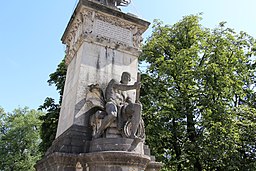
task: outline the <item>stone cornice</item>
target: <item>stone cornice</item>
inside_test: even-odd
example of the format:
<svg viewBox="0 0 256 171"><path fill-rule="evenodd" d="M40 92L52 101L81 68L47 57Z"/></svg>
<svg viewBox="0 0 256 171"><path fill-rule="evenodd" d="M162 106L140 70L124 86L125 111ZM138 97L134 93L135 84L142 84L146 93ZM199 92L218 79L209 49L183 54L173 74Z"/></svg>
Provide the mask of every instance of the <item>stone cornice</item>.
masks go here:
<svg viewBox="0 0 256 171"><path fill-rule="evenodd" d="M126 52L127 53L131 53L137 56L139 51L140 46L142 39L142 35L148 27L150 23L130 15L124 13L116 9L94 2L87 0L80 0L80 1L70 20L62 38L62 42L66 45L66 64L69 64L77 52L81 45L85 42L92 42L96 44Z"/></svg>

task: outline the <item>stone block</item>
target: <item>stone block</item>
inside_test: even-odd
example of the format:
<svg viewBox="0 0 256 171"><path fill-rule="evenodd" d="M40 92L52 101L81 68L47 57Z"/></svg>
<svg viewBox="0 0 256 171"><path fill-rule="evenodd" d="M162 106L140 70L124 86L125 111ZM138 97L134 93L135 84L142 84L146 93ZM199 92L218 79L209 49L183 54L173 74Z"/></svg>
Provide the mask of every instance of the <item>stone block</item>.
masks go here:
<svg viewBox="0 0 256 171"><path fill-rule="evenodd" d="M55 152L69 153L73 153L76 154L88 152L90 142L91 138L91 133L89 130L82 126L73 125L60 136L54 140L52 145L48 150L47 149L46 156L51 154Z"/></svg>

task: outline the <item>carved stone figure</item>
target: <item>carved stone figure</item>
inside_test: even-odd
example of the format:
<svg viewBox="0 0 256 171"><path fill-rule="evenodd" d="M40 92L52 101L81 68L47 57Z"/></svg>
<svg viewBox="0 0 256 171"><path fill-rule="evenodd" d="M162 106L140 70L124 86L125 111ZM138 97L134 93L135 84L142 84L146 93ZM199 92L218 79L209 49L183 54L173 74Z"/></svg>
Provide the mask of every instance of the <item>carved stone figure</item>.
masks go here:
<svg viewBox="0 0 256 171"><path fill-rule="evenodd" d="M131 2L131 0L95 0L103 4L114 7L117 6L128 6Z"/></svg>
<svg viewBox="0 0 256 171"><path fill-rule="evenodd" d="M141 117L142 107L140 103L137 98L136 102L132 102L132 98L127 95L127 90L138 90L136 91L138 94L140 87L140 81L136 82L132 85L128 85L131 79L131 75L127 72L123 72L121 78L120 83L113 79L109 82L106 88L105 95L105 105L104 109L100 108L101 105L97 105L99 110L91 117L91 124L93 128L93 138L97 138L101 137L105 130L111 126L116 121L116 129L120 131L127 137L135 139L144 139L144 124ZM94 92L99 90L97 87L92 88L90 92ZM100 92L95 94L101 94ZM97 99L103 99L98 97ZM102 104L104 103L99 103Z"/></svg>
<svg viewBox="0 0 256 171"><path fill-rule="evenodd" d="M117 6L128 6L131 2L131 0L116 0L117 4Z"/></svg>

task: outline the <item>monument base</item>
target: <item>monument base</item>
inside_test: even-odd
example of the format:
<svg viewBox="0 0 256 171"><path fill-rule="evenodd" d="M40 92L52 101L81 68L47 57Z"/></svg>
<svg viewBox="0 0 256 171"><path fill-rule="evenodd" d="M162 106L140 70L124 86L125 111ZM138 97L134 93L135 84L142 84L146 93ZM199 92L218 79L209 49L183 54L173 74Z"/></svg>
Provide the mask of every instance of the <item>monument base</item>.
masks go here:
<svg viewBox="0 0 256 171"><path fill-rule="evenodd" d="M141 142L136 142L136 148L132 148L134 143L134 139L122 138L116 138L118 139L110 138L101 138L90 141L90 149L80 153L75 153L71 151L59 152L53 152L47 155L35 165L37 171L132 171L158 171L162 168L162 163L155 162L154 156L150 156L150 149L145 145ZM53 148L56 150L57 148Z"/></svg>
<svg viewBox="0 0 256 171"><path fill-rule="evenodd" d="M84 162L89 169L89 171L132 171L130 170L137 171L142 171L146 169L147 165L150 161L150 157L145 155L138 154L129 152L113 151L112 152L108 151L106 152L98 152L83 154L80 155L80 159L84 166Z"/></svg>

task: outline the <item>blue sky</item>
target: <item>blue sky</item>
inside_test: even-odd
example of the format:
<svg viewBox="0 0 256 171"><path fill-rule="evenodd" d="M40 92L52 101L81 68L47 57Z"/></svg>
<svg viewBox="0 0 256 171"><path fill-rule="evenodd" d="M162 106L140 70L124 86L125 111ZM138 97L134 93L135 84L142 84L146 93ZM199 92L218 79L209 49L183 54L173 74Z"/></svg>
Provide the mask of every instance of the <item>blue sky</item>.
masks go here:
<svg viewBox="0 0 256 171"><path fill-rule="evenodd" d="M5 111L10 112L16 108L27 106L32 109L37 109L44 101L45 97L54 97L58 102L58 94L53 86L48 86L47 81L50 73L54 72L57 66L64 56L65 46L61 43L60 39L78 0L44 0L40 1L30 0L13 0L11 1L5 1L1 2L0 19L0 58L1 62L0 69L0 105ZM227 21L227 26L234 28L236 32L245 31L256 38L256 15L255 10L256 4L255 0L156 0L132 0L132 4L122 11L133 13L146 20L151 22L155 19L160 19L166 24L173 24L182 19L183 16L203 12L203 18L202 23L205 27L214 28L220 21ZM151 29L148 30L144 35L144 39L151 34Z"/></svg>

